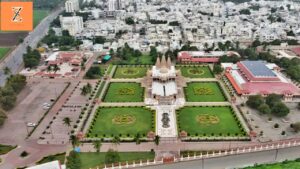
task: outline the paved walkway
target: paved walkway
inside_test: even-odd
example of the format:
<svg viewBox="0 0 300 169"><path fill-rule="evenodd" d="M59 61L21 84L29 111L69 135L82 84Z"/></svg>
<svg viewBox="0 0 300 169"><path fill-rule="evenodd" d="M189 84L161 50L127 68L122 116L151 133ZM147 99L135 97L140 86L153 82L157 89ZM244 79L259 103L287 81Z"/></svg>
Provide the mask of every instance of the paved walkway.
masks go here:
<svg viewBox="0 0 300 169"><path fill-rule="evenodd" d="M231 106L231 103L227 102L187 102L186 101L185 106Z"/></svg>

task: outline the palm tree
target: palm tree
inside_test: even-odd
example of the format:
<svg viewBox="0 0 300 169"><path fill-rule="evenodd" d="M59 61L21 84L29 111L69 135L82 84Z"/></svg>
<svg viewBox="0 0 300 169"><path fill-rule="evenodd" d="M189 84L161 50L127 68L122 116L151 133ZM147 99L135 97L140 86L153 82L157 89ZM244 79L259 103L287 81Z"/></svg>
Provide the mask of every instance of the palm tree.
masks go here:
<svg viewBox="0 0 300 169"><path fill-rule="evenodd" d="M47 72L51 72L52 70L52 66L49 65L47 68Z"/></svg>
<svg viewBox="0 0 300 169"><path fill-rule="evenodd" d="M205 50L209 49L208 48L208 43L206 42L205 41L204 46Z"/></svg>
<svg viewBox="0 0 300 169"><path fill-rule="evenodd" d="M59 65L54 65L54 69L53 67L54 72L56 72L61 69L57 66Z"/></svg>
<svg viewBox="0 0 300 169"><path fill-rule="evenodd" d="M138 132L135 136L134 140L136 141L136 144L140 144L141 142L140 138L141 138L140 134Z"/></svg>
<svg viewBox="0 0 300 169"><path fill-rule="evenodd" d="M80 144L80 142L78 138L74 135L71 135L70 138L70 140L72 144L73 148L74 148Z"/></svg>
<svg viewBox="0 0 300 169"><path fill-rule="evenodd" d="M160 136L156 135L154 141L156 145L159 145L160 140Z"/></svg>
<svg viewBox="0 0 300 169"><path fill-rule="evenodd" d="M120 140L121 141L119 136L114 136L112 140L112 143L115 145L119 145L120 144Z"/></svg>
<svg viewBox="0 0 300 169"><path fill-rule="evenodd" d="M101 149L102 144L100 140L97 140L93 142L94 150L95 148L96 152L100 152L100 147Z"/></svg>
<svg viewBox="0 0 300 169"><path fill-rule="evenodd" d="M72 122L70 118L69 117L65 117L63 120L63 122L66 126L70 127L71 126L71 122Z"/></svg>
<svg viewBox="0 0 300 169"><path fill-rule="evenodd" d="M5 67L4 70L3 70L5 75L7 75L11 73L11 70L7 67Z"/></svg>

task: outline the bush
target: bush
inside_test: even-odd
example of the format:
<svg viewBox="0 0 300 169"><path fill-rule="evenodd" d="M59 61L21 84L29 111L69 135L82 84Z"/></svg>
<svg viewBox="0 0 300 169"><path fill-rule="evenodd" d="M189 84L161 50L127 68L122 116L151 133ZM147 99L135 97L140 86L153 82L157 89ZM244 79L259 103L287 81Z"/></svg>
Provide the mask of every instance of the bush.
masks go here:
<svg viewBox="0 0 300 169"><path fill-rule="evenodd" d="M275 123L274 126L274 128L279 128L279 124L277 123Z"/></svg>
<svg viewBox="0 0 300 169"><path fill-rule="evenodd" d="M20 155L20 157L24 158L25 157L29 155L29 153L25 151L23 151Z"/></svg>

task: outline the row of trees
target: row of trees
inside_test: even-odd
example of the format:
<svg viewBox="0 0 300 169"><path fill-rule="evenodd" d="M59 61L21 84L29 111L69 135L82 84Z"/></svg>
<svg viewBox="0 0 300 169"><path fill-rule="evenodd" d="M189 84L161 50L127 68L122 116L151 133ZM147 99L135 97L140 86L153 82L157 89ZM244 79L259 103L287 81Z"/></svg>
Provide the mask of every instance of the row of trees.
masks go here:
<svg viewBox="0 0 300 169"><path fill-rule="evenodd" d="M263 114L274 114L275 116L282 117L286 116L290 111L288 107L281 101L281 96L275 94L271 94L264 98L260 95L250 96L247 102L245 103L250 107L256 109Z"/></svg>
<svg viewBox="0 0 300 169"><path fill-rule="evenodd" d="M21 92L21 91L26 85L26 77L22 75L13 75L8 78L6 83L4 87L0 88L0 126L3 124L6 118L5 110L6 111L10 110L15 106L17 98L17 94Z"/></svg>

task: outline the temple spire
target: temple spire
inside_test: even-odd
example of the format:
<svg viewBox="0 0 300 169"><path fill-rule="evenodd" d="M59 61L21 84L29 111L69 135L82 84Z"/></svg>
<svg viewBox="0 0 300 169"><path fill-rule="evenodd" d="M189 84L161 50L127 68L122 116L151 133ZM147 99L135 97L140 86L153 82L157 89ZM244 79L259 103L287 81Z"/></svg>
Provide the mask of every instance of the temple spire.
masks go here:
<svg viewBox="0 0 300 169"><path fill-rule="evenodd" d="M167 67L167 62L165 56L163 54L161 61L161 67Z"/></svg>
<svg viewBox="0 0 300 169"><path fill-rule="evenodd" d="M169 57L168 56L167 63L168 68L170 68L172 64L171 62L171 58Z"/></svg>
<svg viewBox="0 0 300 169"><path fill-rule="evenodd" d="M156 62L155 66L158 68L161 66L160 58L158 56Z"/></svg>

